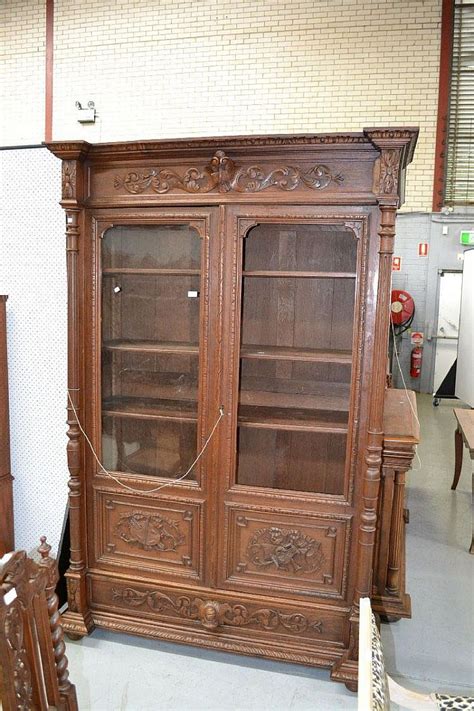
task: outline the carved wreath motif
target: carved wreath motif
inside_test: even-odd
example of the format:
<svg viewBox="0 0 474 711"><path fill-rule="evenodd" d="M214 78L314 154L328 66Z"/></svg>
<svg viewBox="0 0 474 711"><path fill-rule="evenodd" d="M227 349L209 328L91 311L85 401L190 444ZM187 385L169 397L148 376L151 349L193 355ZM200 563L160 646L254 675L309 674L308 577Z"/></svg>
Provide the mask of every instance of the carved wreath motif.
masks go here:
<svg viewBox="0 0 474 711"><path fill-rule="evenodd" d="M181 532L176 522L170 520L158 514L148 514L138 511L131 514L124 514L119 520L114 529L114 534L129 544L136 546L145 550L174 551L185 542L185 537Z"/></svg>
<svg viewBox="0 0 474 711"><path fill-rule="evenodd" d="M341 174L333 175L326 165L318 165L305 172L293 166L283 166L267 172L261 166L239 167L224 152L219 150L215 154L210 163L202 169L190 168L182 176L170 169L149 168L146 172L131 171L123 177L115 176L114 185L116 189L123 188L132 195L142 193L149 189L153 192L161 194L175 188L191 193L206 193L216 189L222 193L233 191L244 193L253 193L272 187L287 191L293 190L302 184L313 190L325 189L332 181L339 185L344 179Z"/></svg>
<svg viewBox="0 0 474 711"><path fill-rule="evenodd" d="M30 711L33 707L33 697L32 680L30 668L24 645L24 634L23 623L19 606L15 605L11 607L6 616L4 626L6 639L11 651L13 662L14 686L18 711Z"/></svg>
<svg viewBox="0 0 474 711"><path fill-rule="evenodd" d="M321 543L297 530L287 530L274 527L257 530L249 541L246 552L247 559L257 567L272 567L294 573L312 573L320 569L325 561L325 557L321 549Z"/></svg>
<svg viewBox="0 0 474 711"><path fill-rule="evenodd" d="M187 619L200 621L206 629L215 630L221 625L241 626L254 625L266 630L274 630L281 626L294 633L301 633L308 630L322 633L322 621L318 620L311 621L301 613L286 614L272 608L262 608L251 612L244 605L238 604L233 605L212 600L204 600L197 597L179 596L175 600L161 592L155 590L139 591L129 587L121 589L112 589L113 600L118 600L131 607L138 607L145 605L155 612L173 611Z"/></svg>

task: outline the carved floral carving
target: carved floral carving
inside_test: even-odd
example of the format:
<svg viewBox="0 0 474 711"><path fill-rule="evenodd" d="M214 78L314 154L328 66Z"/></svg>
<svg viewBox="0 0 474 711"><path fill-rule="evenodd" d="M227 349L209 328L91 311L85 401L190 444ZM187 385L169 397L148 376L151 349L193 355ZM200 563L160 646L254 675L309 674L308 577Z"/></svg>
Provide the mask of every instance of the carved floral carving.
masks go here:
<svg viewBox="0 0 474 711"><path fill-rule="evenodd" d="M399 165L400 156L398 150L394 149L383 150L381 154L380 175L380 192L386 194L396 193L398 187Z"/></svg>
<svg viewBox="0 0 474 711"><path fill-rule="evenodd" d="M265 630L274 630L281 626L290 632L299 633L309 631L322 632L323 624L321 620L311 620L301 613L294 613L286 614L274 608L261 608L254 611L249 610L245 605L224 603L213 600L204 600L198 597L179 596L175 599L157 590L139 591L129 587L112 590L113 600L118 600L131 607L138 607L145 605L155 612L174 611L184 618L199 621L206 629L215 630L220 626L235 626L240 627L254 625Z"/></svg>
<svg viewBox="0 0 474 711"><path fill-rule="evenodd" d="M68 602L68 606L69 610L73 612L77 612L79 608L78 602L79 584L79 580L76 578L66 577L67 592Z"/></svg>
<svg viewBox="0 0 474 711"><path fill-rule="evenodd" d="M304 572L313 573L320 569L325 561L325 557L321 549L321 544L313 538L304 534L297 529L287 530L274 527L258 529L249 541L246 552L247 559L255 566L261 568L275 568L296 574Z"/></svg>
<svg viewBox="0 0 474 711"><path fill-rule="evenodd" d="M64 160L62 166L62 195L63 199L72 199L76 197L76 162L73 160Z"/></svg>
<svg viewBox="0 0 474 711"><path fill-rule="evenodd" d="M158 514L152 514L135 511L134 513L122 515L114 529L114 534L127 543L146 550L169 551L174 551L185 542L185 537L179 529L178 524Z"/></svg>
<svg viewBox="0 0 474 711"><path fill-rule="evenodd" d="M18 605L14 605L9 610L6 616L4 626L6 640L11 651L13 664L14 684L16 699L16 707L18 711L30 711L33 707L33 693L31 672L24 644L24 631L21 613Z"/></svg>
<svg viewBox="0 0 474 711"><path fill-rule="evenodd" d="M180 189L190 193L206 193L215 189L222 193L233 191L243 193L254 193L273 187L287 191L291 191L302 185L314 190L326 189L332 182L339 184L344 181L341 174L333 174L328 166L317 165L306 171L287 165L269 171L259 166L239 167L223 151L217 150L209 164L202 169L190 168L182 175L171 169L150 168L144 171L131 171L123 177L115 176L114 185L116 189L124 188L130 194L139 194L148 190L160 194L165 193L173 189Z"/></svg>

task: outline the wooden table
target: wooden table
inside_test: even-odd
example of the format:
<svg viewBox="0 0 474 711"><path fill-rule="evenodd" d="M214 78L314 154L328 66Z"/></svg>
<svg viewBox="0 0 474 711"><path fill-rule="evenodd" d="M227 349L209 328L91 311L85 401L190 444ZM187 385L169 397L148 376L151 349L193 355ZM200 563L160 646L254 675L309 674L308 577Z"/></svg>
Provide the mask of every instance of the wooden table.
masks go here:
<svg viewBox="0 0 474 711"><path fill-rule="evenodd" d="M455 433L455 464L454 477L451 488L452 490L456 489L460 476L463 458L463 442L468 448L471 460L474 461L474 410L455 408L453 410L457 423L457 427ZM474 526L473 531L469 553L474 554ZM473 472L473 490L474 488L474 470Z"/></svg>
<svg viewBox="0 0 474 711"><path fill-rule="evenodd" d="M405 588L405 525L408 521L408 512L405 508L405 476L411 465L419 439L419 428L415 392L388 388L385 393L383 428L384 433L382 457L382 471L379 500L372 597L372 608L386 620L394 621L404 617L411 617L411 604L410 597Z"/></svg>

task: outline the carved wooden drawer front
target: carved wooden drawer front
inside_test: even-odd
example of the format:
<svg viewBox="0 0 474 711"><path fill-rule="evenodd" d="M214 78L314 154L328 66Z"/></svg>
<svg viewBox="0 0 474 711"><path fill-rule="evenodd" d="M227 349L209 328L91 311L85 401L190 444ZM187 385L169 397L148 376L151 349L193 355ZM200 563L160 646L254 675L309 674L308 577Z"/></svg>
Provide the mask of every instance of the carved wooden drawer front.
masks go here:
<svg viewBox="0 0 474 711"><path fill-rule="evenodd" d="M99 533L96 545L96 557L99 562L116 564L151 571L160 571L197 578L200 574L200 527L201 505L194 502L171 501L164 504L141 500L136 495L131 502L126 495L102 493L98 493Z"/></svg>
<svg viewBox="0 0 474 711"><path fill-rule="evenodd" d="M246 636L250 633L295 636L312 640L320 640L339 645L343 634L343 620L341 614L318 610L310 606L303 608L286 605L247 601L238 597L225 597L212 591L169 590L162 586L130 583L119 581L114 582L93 577L91 581L92 596L96 607L106 611L120 608L128 614L145 619L171 623L178 621L187 627L211 632Z"/></svg>
<svg viewBox="0 0 474 711"><path fill-rule="evenodd" d="M306 595L311 592L323 596L342 597L344 593L343 563L348 542L349 519L339 518L299 516L295 526L295 515L275 514L271 512L229 508L227 515L229 535L226 574L227 584L263 588L271 593L301 593Z"/></svg>

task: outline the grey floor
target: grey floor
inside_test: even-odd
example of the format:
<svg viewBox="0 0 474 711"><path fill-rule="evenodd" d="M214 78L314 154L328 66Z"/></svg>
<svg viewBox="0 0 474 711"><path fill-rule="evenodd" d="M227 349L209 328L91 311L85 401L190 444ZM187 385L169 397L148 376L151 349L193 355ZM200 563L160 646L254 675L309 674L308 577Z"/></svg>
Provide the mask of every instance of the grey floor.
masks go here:
<svg viewBox="0 0 474 711"><path fill-rule="evenodd" d="M433 408L428 395L417 398L423 438L418 453L421 461L409 475L408 502L410 513L407 542L407 571L408 589L412 597L412 619L381 627L388 672L405 686L420 691L440 689L472 694L474 686L472 641L474 621L473 570L474 557L467 553L471 538L471 463L466 452L460 483L456 492L451 492L454 450L453 445L454 422L452 413L453 401L442 401L438 408ZM95 711L215 711L326 711L357 708L356 697L340 685L330 681L328 671L205 651L96 630L89 638L67 644L71 678L76 684L80 709Z"/></svg>

